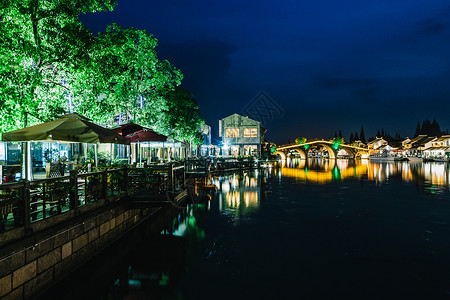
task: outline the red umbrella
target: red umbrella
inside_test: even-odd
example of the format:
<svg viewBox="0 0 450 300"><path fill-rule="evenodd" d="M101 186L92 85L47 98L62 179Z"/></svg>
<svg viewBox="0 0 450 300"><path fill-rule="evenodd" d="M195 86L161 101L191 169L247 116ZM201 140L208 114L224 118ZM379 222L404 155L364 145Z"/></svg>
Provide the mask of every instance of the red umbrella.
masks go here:
<svg viewBox="0 0 450 300"><path fill-rule="evenodd" d="M115 132L127 137L131 139L131 142L153 142L151 141L158 142L167 142L168 137L164 135L157 133L151 129L143 127L143 126L136 124L130 122L114 129Z"/></svg>
<svg viewBox="0 0 450 300"><path fill-rule="evenodd" d="M149 142L153 141L158 142L166 142L167 140L167 136L162 135L155 132L151 130L142 130L126 136L130 138L131 142Z"/></svg>

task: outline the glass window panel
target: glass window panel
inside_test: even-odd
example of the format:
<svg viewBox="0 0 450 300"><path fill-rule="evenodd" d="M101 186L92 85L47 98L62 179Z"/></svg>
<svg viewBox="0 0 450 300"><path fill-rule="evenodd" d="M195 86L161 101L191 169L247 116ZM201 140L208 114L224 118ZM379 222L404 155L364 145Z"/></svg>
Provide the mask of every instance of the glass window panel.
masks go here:
<svg viewBox="0 0 450 300"><path fill-rule="evenodd" d="M244 128L244 137L255 137L259 136L257 134L257 128Z"/></svg>
<svg viewBox="0 0 450 300"><path fill-rule="evenodd" d="M226 128L225 136L229 138L232 137L239 137L239 129L237 128L228 128L227 130Z"/></svg>

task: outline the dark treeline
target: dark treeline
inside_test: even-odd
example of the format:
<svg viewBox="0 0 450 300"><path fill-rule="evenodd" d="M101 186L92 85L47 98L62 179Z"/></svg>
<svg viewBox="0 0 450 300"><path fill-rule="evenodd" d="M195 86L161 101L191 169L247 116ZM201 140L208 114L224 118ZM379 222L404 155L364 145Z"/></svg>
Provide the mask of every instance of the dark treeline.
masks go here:
<svg viewBox="0 0 450 300"><path fill-rule="evenodd" d="M349 141L351 143L358 141L361 141L362 143L366 143L366 141L364 129L362 125L359 133L358 135L358 131L354 131L356 132L350 134Z"/></svg>
<svg viewBox="0 0 450 300"><path fill-rule="evenodd" d="M438 136L444 135L445 134L449 134L449 132L447 128L445 131L441 131L439 123L437 122L435 118L434 118L432 122L431 121L427 119L422 122L422 127L418 121L416 129L414 136L415 138L419 135Z"/></svg>
<svg viewBox="0 0 450 300"><path fill-rule="evenodd" d="M449 129L441 130L439 123L438 123L434 117L432 123L429 119L423 120L422 125L418 122L413 138L421 135L423 135L439 137L443 135L449 134ZM362 125L359 134L358 131L352 132L350 134L348 142L353 143L357 141L364 143L368 142L377 138L383 137L385 139L392 141L400 140L404 138L397 132L393 135L389 132L383 128L377 130L376 137L370 137L366 140L363 127ZM342 133L340 129L338 135L335 131L335 137L342 137Z"/></svg>

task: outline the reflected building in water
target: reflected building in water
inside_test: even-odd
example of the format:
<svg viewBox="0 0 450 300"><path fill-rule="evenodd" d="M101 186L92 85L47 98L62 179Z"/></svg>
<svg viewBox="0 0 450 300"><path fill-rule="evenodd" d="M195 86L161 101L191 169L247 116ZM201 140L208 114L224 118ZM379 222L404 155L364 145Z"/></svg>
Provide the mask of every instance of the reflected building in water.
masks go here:
<svg viewBox="0 0 450 300"><path fill-rule="evenodd" d="M288 159L283 165L281 170L282 176L295 178L300 181L320 184L354 178L367 179L381 184L390 178L397 177L401 177L403 181L412 182L442 186L450 186L450 165L445 163L435 163L437 162L423 163L393 162L379 163L373 163L366 160L340 160L310 159L306 160L294 159Z"/></svg>
<svg viewBox="0 0 450 300"><path fill-rule="evenodd" d="M236 219L259 207L261 199L261 190L267 177L267 174L263 175L261 171L254 170L256 171L250 171L233 174L228 176L218 177L213 179L214 184L217 188L218 193L217 197L218 199L219 211L233 215Z"/></svg>

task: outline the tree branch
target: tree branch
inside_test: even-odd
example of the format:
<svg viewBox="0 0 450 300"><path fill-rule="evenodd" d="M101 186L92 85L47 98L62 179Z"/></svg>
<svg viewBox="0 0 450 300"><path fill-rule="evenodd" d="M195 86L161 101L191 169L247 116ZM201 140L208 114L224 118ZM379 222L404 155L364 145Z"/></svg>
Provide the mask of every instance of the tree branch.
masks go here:
<svg viewBox="0 0 450 300"><path fill-rule="evenodd" d="M65 86L61 83L56 82L45 78L43 78L42 81L45 82L49 83L62 87L66 90L70 92L71 90Z"/></svg>

